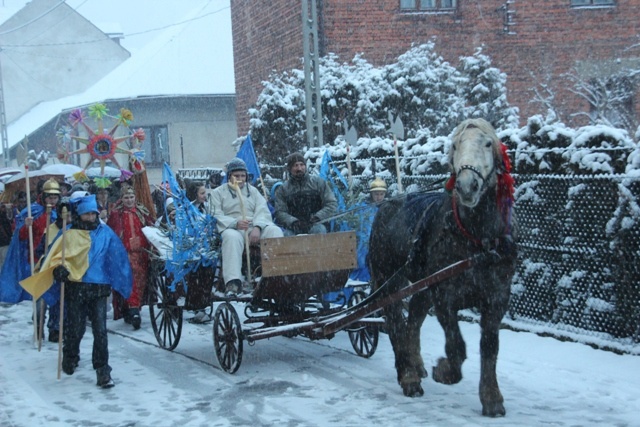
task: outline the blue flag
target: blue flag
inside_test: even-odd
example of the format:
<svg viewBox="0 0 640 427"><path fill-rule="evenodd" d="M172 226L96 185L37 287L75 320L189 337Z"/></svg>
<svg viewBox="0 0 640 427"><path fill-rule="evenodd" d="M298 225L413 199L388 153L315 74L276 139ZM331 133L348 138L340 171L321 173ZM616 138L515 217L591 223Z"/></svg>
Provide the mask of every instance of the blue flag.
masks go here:
<svg viewBox="0 0 640 427"><path fill-rule="evenodd" d="M248 134L245 140L241 146L236 156L238 158L242 159L246 163L248 175L252 175L247 180L251 179L250 183L254 186L261 175L259 165L255 153L252 141L250 134Z"/></svg>
<svg viewBox="0 0 640 427"><path fill-rule="evenodd" d="M336 198L338 205L337 213L345 212L347 208L345 200L338 186L340 183L346 191L348 188L348 184L346 180L332 161L331 157L328 150L325 150L320 168L319 175L322 178L328 183ZM338 221L338 224L335 220L331 222L331 229L335 231L345 231L349 229L344 221Z"/></svg>

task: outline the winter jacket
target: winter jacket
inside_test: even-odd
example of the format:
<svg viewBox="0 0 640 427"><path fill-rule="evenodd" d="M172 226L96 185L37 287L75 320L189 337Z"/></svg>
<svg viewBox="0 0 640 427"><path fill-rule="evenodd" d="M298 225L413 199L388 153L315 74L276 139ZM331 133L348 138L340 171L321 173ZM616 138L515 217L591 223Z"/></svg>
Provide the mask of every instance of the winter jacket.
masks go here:
<svg viewBox="0 0 640 427"><path fill-rule="evenodd" d="M212 203L213 213L217 221L218 232L222 233L226 228L236 228L237 221L242 218L242 211L239 198L235 190L231 189L227 183L212 191ZM246 219L251 221L253 225L263 229L269 225L274 225L271 214L266 201L256 188L247 183L241 190L246 215Z"/></svg>
<svg viewBox="0 0 640 427"><path fill-rule="evenodd" d="M275 204L275 215L276 223L285 228L290 229L293 223L297 221L312 222L310 218L315 217L319 220L328 218L336 214L337 210L337 202L335 196L326 182L321 178L317 176L312 176L306 173L302 179L289 178L276 193Z"/></svg>

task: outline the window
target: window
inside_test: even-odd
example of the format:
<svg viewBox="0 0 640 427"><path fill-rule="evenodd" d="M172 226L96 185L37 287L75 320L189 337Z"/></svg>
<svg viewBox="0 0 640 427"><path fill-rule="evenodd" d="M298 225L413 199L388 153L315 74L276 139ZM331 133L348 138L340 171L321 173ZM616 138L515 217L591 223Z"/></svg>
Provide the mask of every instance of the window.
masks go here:
<svg viewBox="0 0 640 427"><path fill-rule="evenodd" d="M169 152L168 131L166 126L152 126L150 127L142 127L146 135L142 148L145 152L145 167L162 167L164 162L170 163Z"/></svg>
<svg viewBox="0 0 640 427"><path fill-rule="evenodd" d="M403 11L427 11L450 10L455 9L457 5L457 0L400 0L400 9Z"/></svg>
<svg viewBox="0 0 640 427"><path fill-rule="evenodd" d="M616 1L612 0L571 0L571 6L577 7L596 6L607 6L614 5Z"/></svg>

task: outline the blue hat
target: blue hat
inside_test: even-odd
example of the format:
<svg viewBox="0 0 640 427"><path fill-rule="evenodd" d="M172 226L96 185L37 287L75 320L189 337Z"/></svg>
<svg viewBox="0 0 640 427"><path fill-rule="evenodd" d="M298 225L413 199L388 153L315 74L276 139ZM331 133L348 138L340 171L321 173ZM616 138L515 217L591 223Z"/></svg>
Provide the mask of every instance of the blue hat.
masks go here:
<svg viewBox="0 0 640 427"><path fill-rule="evenodd" d="M76 212L78 215L82 215L86 213L94 212L99 214L98 207L95 195L91 195L83 197L76 199L71 199L70 202L76 206Z"/></svg>

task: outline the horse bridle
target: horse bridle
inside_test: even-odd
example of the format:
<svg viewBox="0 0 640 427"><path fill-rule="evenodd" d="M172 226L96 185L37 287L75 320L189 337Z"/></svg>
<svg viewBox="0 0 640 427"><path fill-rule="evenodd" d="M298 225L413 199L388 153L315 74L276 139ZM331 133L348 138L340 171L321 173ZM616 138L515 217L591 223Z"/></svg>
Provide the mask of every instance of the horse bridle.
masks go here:
<svg viewBox="0 0 640 427"><path fill-rule="evenodd" d="M463 170L469 170L476 174L482 181L482 185L480 190L483 191L488 187L488 181L491 176L496 170L495 162L494 160L494 164L492 168L489 172L485 178L481 173L475 166L469 165L461 165L456 174L458 177Z"/></svg>

